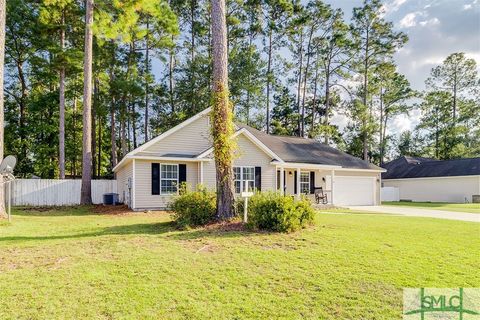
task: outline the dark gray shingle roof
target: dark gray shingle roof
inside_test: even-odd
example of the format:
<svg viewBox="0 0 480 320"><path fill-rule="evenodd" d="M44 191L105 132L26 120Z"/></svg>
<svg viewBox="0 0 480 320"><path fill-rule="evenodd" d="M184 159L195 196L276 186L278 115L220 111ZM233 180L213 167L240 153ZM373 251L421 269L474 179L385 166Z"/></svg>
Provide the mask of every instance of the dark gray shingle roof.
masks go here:
<svg viewBox="0 0 480 320"><path fill-rule="evenodd" d="M426 177L462 176L475 175L480 175L480 158L455 159L453 160L439 160L427 158L403 156L384 165L384 167L388 171L382 174L383 179L417 178Z"/></svg>
<svg viewBox="0 0 480 320"><path fill-rule="evenodd" d="M378 170L382 168L341 151L312 139L296 137L270 135L253 128L246 125L237 123L238 128L245 128L277 155L285 162L333 165L341 166L345 168L366 169L371 169Z"/></svg>

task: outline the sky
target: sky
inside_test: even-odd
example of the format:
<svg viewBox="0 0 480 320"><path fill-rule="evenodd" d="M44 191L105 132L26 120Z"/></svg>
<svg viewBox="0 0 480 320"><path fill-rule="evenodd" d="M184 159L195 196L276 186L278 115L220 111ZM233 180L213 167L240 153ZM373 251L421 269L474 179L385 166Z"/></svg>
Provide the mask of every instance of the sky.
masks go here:
<svg viewBox="0 0 480 320"><path fill-rule="evenodd" d="M405 75L410 82L413 89L422 91L425 87L424 82L429 75L432 68L440 64L450 54L456 52L465 52L467 57L475 59L480 70L480 0L390 0L385 2L385 20L393 22L395 30L405 32L410 37L406 45L395 54L394 58L398 66L399 72ZM389 132L397 134L403 131L413 129L418 122L421 115L418 110L414 110L409 116L400 116L392 120ZM361 6L363 0L324 0L334 7L341 8L345 13L345 18L349 20L353 8ZM346 124L346 118L336 115L333 120L342 127Z"/></svg>
<svg viewBox="0 0 480 320"><path fill-rule="evenodd" d="M475 59L480 70L480 0L384 0L384 18L394 24L394 28L407 34L409 38L407 44L396 53L394 57L400 73L404 74L410 82L413 89L420 91L424 89L424 82L429 75L432 68L440 64L450 54L456 52L465 52L467 57ZM406 130L412 130L418 123L421 116L419 110L415 110L407 116L399 116L391 120L388 128L389 134L399 134ZM323 0L335 8L340 8L344 11L346 21L350 20L353 7L361 7L363 0ZM331 121L342 129L346 126L348 119L344 116L335 114ZM153 65L153 70L158 78L165 69L161 62L157 61Z"/></svg>

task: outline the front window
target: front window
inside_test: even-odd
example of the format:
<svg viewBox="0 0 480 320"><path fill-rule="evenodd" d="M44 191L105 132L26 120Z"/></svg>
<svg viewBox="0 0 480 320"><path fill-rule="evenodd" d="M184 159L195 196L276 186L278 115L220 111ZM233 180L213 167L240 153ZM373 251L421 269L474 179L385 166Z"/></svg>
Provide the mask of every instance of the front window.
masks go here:
<svg viewBox="0 0 480 320"><path fill-rule="evenodd" d="M234 181L235 193L239 194L243 191L253 191L255 187L255 168L253 167L235 167L233 168L234 176Z"/></svg>
<svg viewBox="0 0 480 320"><path fill-rule="evenodd" d="M301 172L300 177L300 192L304 194L309 194L310 192L310 172Z"/></svg>
<svg viewBox="0 0 480 320"><path fill-rule="evenodd" d="M174 164L161 164L161 185L160 183L161 189L161 194L176 194L177 192L178 180L178 165Z"/></svg>

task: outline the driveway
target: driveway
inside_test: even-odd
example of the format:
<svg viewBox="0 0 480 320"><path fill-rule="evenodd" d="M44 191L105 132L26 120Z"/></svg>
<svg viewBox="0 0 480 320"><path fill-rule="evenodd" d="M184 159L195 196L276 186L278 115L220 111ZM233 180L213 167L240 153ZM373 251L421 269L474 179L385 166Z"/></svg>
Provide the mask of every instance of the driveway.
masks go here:
<svg viewBox="0 0 480 320"><path fill-rule="evenodd" d="M445 211L417 208L394 206L349 206L348 208L352 210L370 212L392 214L410 216L435 218L444 219L465 221L474 222L480 223L480 214Z"/></svg>

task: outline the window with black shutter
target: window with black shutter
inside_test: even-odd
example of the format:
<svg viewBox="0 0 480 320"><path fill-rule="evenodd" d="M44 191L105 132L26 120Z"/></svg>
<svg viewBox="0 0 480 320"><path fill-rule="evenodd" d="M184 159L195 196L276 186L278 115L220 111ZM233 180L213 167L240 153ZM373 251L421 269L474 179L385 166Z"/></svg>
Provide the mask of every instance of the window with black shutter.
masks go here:
<svg viewBox="0 0 480 320"><path fill-rule="evenodd" d="M298 176L297 171L295 171L294 174L294 194L297 194Z"/></svg>
<svg viewBox="0 0 480 320"><path fill-rule="evenodd" d="M261 167L255 167L255 187L257 191L261 191Z"/></svg>
<svg viewBox="0 0 480 320"><path fill-rule="evenodd" d="M316 172L312 171L310 173L310 194L314 194L315 192L315 173Z"/></svg>
<svg viewBox="0 0 480 320"><path fill-rule="evenodd" d="M160 193L160 164L158 163L152 163L151 166L151 183L152 183L151 187L151 191L152 195L159 195Z"/></svg>
<svg viewBox="0 0 480 320"><path fill-rule="evenodd" d="M185 183L187 181L186 176L187 175L186 164L179 164L178 169L179 169L179 173L178 180L179 184Z"/></svg>

